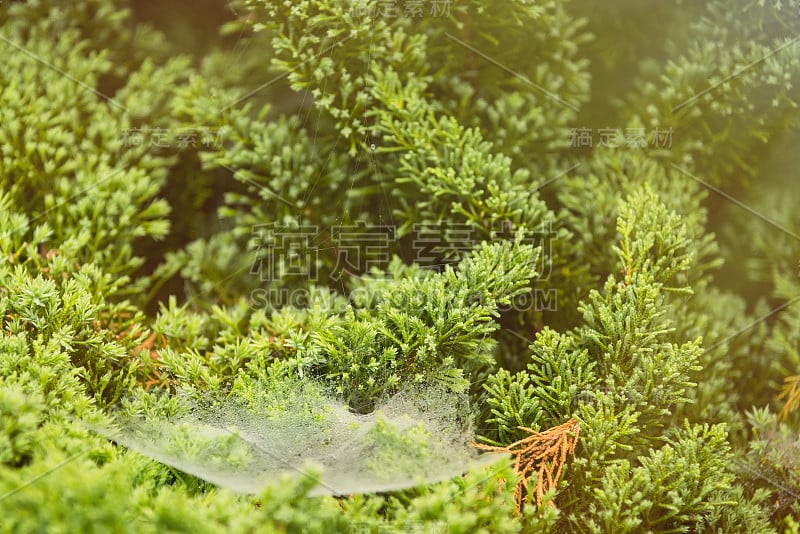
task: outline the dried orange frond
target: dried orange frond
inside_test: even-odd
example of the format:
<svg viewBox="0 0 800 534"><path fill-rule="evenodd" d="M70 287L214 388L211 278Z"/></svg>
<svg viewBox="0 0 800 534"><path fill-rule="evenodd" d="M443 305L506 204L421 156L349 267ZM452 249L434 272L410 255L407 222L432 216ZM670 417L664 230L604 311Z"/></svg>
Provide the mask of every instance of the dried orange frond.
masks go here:
<svg viewBox="0 0 800 534"><path fill-rule="evenodd" d="M778 400L787 399L779 413L779 418L784 419L793 411L800 407L800 375L796 375L794 376L786 377L780 394L777 398Z"/></svg>
<svg viewBox="0 0 800 534"><path fill-rule="evenodd" d="M571 419L561 425L549 429L541 433L525 427L517 427L530 433L532 435L504 447L498 447L475 443L472 445L485 450L510 453L515 459L514 469L520 476L514 492L517 512L521 513L525 499L527 483L532 473L536 472L537 476L535 495L537 505L541 505L544 493L550 489L556 488L568 454L573 454L579 437L579 424L575 419Z"/></svg>

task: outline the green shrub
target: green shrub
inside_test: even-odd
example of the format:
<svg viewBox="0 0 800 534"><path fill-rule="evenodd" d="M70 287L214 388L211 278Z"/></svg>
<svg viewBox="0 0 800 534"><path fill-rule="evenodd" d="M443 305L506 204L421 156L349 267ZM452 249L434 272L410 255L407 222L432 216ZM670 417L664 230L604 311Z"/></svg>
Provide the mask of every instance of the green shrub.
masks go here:
<svg viewBox="0 0 800 534"><path fill-rule="evenodd" d="M618 2L603 9L583 0L410 2L315 0L208 0L186 8L214 13L195 31L175 13L124 0L0 2L0 502L2 532L146 531L239 532L797 532L800 516L798 393L790 389L800 372L799 190L796 181L800 88L800 13L794 0L657 4ZM408 482L384 491L325 495L314 471L292 472L247 494L226 481L225 469L246 466L260 441L242 445L247 419L212 420L229 406L272 422L275 433L299 460L335 441L332 431L346 425L349 452L365 450L363 468ZM466 465L470 441L503 449L571 420L581 428L575 451L551 461L564 470L551 484L502 457ZM460 466L461 475L420 481L411 458L444 455ZM138 449L116 432L125 421L144 421ZM180 469L185 455L209 469ZM189 439L202 422L208 441Z"/></svg>

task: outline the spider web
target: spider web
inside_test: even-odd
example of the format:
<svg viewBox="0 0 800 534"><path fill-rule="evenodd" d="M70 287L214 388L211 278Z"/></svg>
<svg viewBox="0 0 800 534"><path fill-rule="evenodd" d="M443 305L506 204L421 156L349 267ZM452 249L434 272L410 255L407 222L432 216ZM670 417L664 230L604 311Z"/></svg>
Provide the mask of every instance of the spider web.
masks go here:
<svg viewBox="0 0 800 534"><path fill-rule="evenodd" d="M180 400L180 415L170 417L115 414L113 425L92 428L111 440L143 455L217 485L239 493L259 493L284 474L292 474L299 478L310 478L317 483L308 496L333 495L391 491L442 481L459 476L470 469L498 461L505 454L481 454L469 444L472 439L471 417L467 394L454 394L440 385L408 388L380 403L373 412L363 415L350 412L343 401L319 395L320 388L307 383L277 405L273 394L271 404L259 406L258 401L247 403L233 396L208 399L187 396Z"/></svg>

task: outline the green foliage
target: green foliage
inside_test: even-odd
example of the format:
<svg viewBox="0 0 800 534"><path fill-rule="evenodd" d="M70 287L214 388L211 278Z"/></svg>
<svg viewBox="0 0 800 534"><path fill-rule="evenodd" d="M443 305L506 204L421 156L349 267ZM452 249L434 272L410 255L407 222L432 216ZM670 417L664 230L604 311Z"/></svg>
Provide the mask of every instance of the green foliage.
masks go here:
<svg viewBox="0 0 800 534"><path fill-rule="evenodd" d="M651 450L649 456L640 459L641 465L632 469L626 461L610 466L603 477L602 486L605 491L599 492L598 509L589 508L598 518L581 518L591 531L602 532L614 529L624 533L643 529L651 531L704 531L704 518L717 507L736 506L738 501L722 501L724 494L733 480L733 475L726 472L725 466L730 456L724 431L720 427L685 428L676 438L670 440L658 451ZM608 500L613 495L615 500Z"/></svg>
<svg viewBox="0 0 800 534"><path fill-rule="evenodd" d="M630 116L637 116L645 128L660 125L695 134L682 136L669 158L675 163L703 174L702 178L716 185L755 177L758 166L769 152L769 143L797 127L797 95L800 72L796 35L800 20L792 10L781 10L781 1L767 8L764 2L737 1L733 2L709 2L685 31L689 41L679 49L673 42L668 47L670 57L663 70L644 74L637 90L626 108ZM756 62L759 68L748 68Z"/></svg>
<svg viewBox="0 0 800 534"><path fill-rule="evenodd" d="M800 523L798 457L800 414L779 397L785 378L800 375L800 305L797 166L800 72L797 1L741 1L647 5L626 0L602 9L582 0L456 0L438 15L424 2L423 17L379 15L389 2L324 0L199 2L229 18L206 21L219 35L188 29L178 37L155 29L183 26L165 11L151 22L144 4L122 0L0 2L0 436L0 531L385 532L797 532ZM113 442L93 431L110 425L114 414L154 424L193 412L186 398L206 407L228 402L281 423L280 434L299 456L328 438L335 418L375 418L365 438L377 451L369 467L399 477L415 469L390 452L424 455L449 424L472 430L476 440L501 447L574 418L581 427L575 455L567 458L559 484L536 505L533 475L515 507L517 474L507 460L467 470L457 478L379 494L317 497L313 477L285 477L252 495L238 495ZM208 464L248 458L235 441L193 440L188 427L159 434L159 441ZM405 426L374 408L412 390L418 411L448 416L442 426ZM444 240L454 249L427 266L420 261L419 227L448 227L471 235ZM619 146L570 147L570 130L586 126L612 128ZM626 130L673 131L669 146L624 147ZM276 258L273 234L311 229L300 249ZM387 227L385 246L349 251L339 240L344 232L363 245ZM541 306L541 291L557 292L557 307ZM296 275L297 256L306 254L307 272ZM202 133L193 143L180 136L191 129ZM466 404L444 406L454 394Z"/></svg>

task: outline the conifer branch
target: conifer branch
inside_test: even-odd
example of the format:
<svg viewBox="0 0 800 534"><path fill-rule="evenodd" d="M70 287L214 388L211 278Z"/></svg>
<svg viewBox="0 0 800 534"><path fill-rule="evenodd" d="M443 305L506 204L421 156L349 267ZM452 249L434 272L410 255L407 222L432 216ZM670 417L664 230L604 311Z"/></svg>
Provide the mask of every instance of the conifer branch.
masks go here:
<svg viewBox="0 0 800 534"><path fill-rule="evenodd" d="M527 492L527 484L532 474L536 474L535 496L537 505L541 506L544 493L557 487L560 476L568 454L573 454L578 441L580 426L576 419L571 419L560 425L541 432L523 426L517 427L531 435L504 447L473 443L475 447L489 451L510 453L515 459L514 469L521 476L514 490L517 514L522 512Z"/></svg>
<svg viewBox="0 0 800 534"><path fill-rule="evenodd" d="M786 377L780 393L777 398L780 400L786 399L779 413L779 419L785 420L789 414L800 408L800 375L793 376Z"/></svg>

